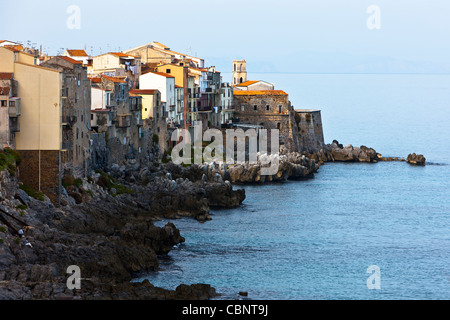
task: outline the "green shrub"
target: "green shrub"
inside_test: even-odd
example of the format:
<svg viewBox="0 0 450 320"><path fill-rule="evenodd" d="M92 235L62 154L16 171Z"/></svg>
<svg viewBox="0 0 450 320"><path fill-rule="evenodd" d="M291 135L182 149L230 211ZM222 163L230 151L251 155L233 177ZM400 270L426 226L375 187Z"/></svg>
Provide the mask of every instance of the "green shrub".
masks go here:
<svg viewBox="0 0 450 320"><path fill-rule="evenodd" d="M3 244L4 242L4 240L0 238L0 244Z"/></svg>
<svg viewBox="0 0 450 320"><path fill-rule="evenodd" d="M11 155L14 159L16 166L19 166L22 160L22 158L19 152L10 148L5 148L4 151L7 155Z"/></svg>
<svg viewBox="0 0 450 320"><path fill-rule="evenodd" d="M0 232L1 232L5 233L7 229L5 228L7 227L1 226L0 227Z"/></svg>
<svg viewBox="0 0 450 320"><path fill-rule="evenodd" d="M45 198L43 193L41 192L35 192L35 191L31 186L24 184L20 186L20 190L21 189L26 192L28 196L32 197L40 201L45 201Z"/></svg>
<svg viewBox="0 0 450 320"><path fill-rule="evenodd" d="M16 208L21 210L25 210L28 209L27 205L21 204L19 205L17 205Z"/></svg>
<svg viewBox="0 0 450 320"><path fill-rule="evenodd" d="M153 143L155 144L159 143L159 136L156 134L154 134L152 138Z"/></svg>
<svg viewBox="0 0 450 320"><path fill-rule="evenodd" d="M77 187L78 189L83 183L82 179L75 179L73 185Z"/></svg>
<svg viewBox="0 0 450 320"><path fill-rule="evenodd" d="M134 191L119 183L118 181L101 170L98 170L95 172L100 174L100 176L97 183L98 185L105 189L111 190L113 187L117 191L116 195L123 194L130 194Z"/></svg>

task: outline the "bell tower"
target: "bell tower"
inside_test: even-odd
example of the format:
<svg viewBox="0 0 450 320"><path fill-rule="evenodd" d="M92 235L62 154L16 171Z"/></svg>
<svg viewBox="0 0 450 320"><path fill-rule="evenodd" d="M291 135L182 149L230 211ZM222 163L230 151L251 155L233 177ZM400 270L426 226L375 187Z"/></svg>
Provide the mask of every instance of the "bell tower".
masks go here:
<svg viewBox="0 0 450 320"><path fill-rule="evenodd" d="M247 81L247 79L246 60L233 60L233 85L236 85Z"/></svg>

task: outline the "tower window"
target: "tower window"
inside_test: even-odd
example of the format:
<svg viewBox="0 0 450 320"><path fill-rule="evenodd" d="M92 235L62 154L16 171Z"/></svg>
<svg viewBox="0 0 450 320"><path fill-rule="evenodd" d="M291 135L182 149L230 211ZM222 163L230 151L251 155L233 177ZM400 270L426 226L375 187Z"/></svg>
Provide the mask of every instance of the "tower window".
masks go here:
<svg viewBox="0 0 450 320"><path fill-rule="evenodd" d="M254 110L257 111L258 109L257 105L254 105Z"/></svg>

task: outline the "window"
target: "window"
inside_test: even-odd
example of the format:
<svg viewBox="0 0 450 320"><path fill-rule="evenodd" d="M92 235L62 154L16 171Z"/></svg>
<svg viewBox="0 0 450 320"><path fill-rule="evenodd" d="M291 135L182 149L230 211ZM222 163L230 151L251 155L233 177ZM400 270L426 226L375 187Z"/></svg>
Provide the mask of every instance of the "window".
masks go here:
<svg viewBox="0 0 450 320"><path fill-rule="evenodd" d="M169 74L171 73L171 69L166 69L166 73Z"/></svg>
<svg viewBox="0 0 450 320"><path fill-rule="evenodd" d="M2 100L1 102L1 106L4 107L8 106L7 105L7 101L6 100Z"/></svg>
<svg viewBox="0 0 450 320"><path fill-rule="evenodd" d="M14 107L15 105L15 101L10 101L9 104L10 107Z"/></svg>
<svg viewBox="0 0 450 320"><path fill-rule="evenodd" d="M266 107L267 111L270 111L270 105L267 105Z"/></svg>
<svg viewBox="0 0 450 320"><path fill-rule="evenodd" d="M146 107L145 109L146 113L148 110Z"/></svg>
<svg viewBox="0 0 450 320"><path fill-rule="evenodd" d="M281 115L282 111L282 106L280 104L279 108L279 112Z"/></svg>
<svg viewBox="0 0 450 320"><path fill-rule="evenodd" d="M254 105L254 110L257 111L258 109L257 105Z"/></svg>
<svg viewBox="0 0 450 320"><path fill-rule="evenodd" d="M94 114L91 114L91 120L94 120Z"/></svg>
<svg viewBox="0 0 450 320"><path fill-rule="evenodd" d="M280 130L281 129L281 125L279 122L277 125L277 129Z"/></svg>
<svg viewBox="0 0 450 320"><path fill-rule="evenodd" d="M241 107L241 111L245 111L245 106L243 104Z"/></svg>

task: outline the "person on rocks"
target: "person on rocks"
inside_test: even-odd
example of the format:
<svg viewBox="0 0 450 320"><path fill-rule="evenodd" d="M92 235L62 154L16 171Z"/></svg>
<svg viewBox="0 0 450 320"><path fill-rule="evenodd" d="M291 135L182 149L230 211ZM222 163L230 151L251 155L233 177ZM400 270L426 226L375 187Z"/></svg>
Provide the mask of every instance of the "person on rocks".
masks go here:
<svg viewBox="0 0 450 320"><path fill-rule="evenodd" d="M23 229L20 229L18 232L20 237L23 238L24 237L24 233Z"/></svg>
<svg viewBox="0 0 450 320"><path fill-rule="evenodd" d="M25 242L25 246L29 246L31 249L33 247L31 243L27 240Z"/></svg>

